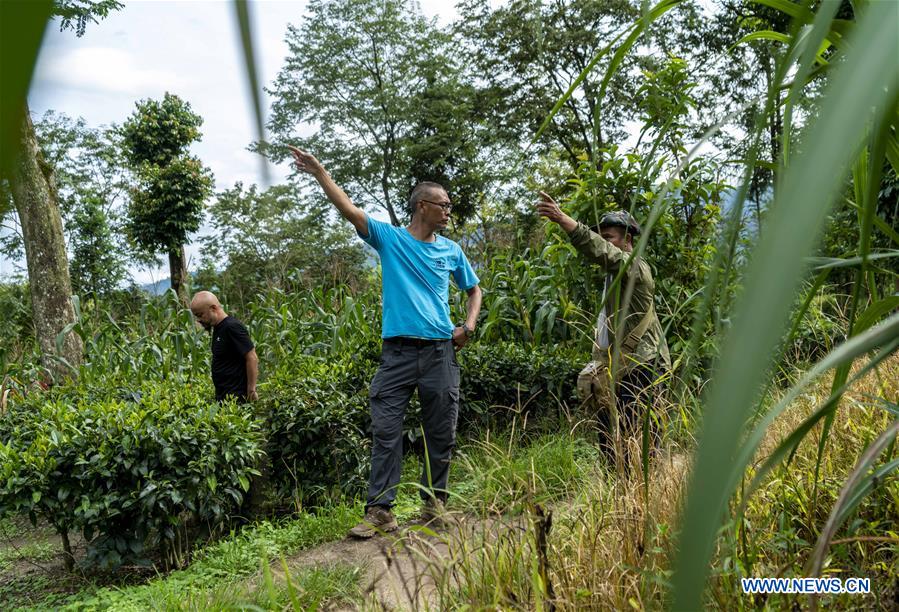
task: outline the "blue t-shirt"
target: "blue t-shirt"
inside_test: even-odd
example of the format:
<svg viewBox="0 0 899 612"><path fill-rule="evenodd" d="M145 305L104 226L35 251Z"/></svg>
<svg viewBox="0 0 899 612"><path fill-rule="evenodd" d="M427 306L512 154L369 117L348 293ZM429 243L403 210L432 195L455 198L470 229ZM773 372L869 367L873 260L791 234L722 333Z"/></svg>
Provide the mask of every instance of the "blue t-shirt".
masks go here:
<svg viewBox="0 0 899 612"><path fill-rule="evenodd" d="M382 339L400 336L431 339L451 339L454 328L449 311L449 277L451 273L459 289L467 290L478 284L479 280L458 244L438 234L434 242L423 242L416 239L405 228L378 221L368 216L368 237L359 236L379 253L382 267L382 292L383 300Z"/></svg>

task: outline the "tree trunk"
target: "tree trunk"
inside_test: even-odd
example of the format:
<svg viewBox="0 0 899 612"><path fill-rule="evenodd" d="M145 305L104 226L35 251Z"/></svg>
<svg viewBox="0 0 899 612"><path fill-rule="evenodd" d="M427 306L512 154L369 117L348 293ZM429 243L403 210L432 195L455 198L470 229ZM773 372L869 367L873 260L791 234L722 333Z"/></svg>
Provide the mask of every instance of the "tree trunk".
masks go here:
<svg viewBox="0 0 899 612"><path fill-rule="evenodd" d="M188 304L187 293L187 280L186 259L184 246L182 245L176 249L169 251L170 277L171 287L183 304Z"/></svg>
<svg viewBox="0 0 899 612"><path fill-rule="evenodd" d="M74 558L69 538L67 529L57 528L57 531L60 536L64 552L63 559L65 568L68 572L72 572L74 569Z"/></svg>
<svg viewBox="0 0 899 612"><path fill-rule="evenodd" d="M49 369L55 378L73 373L54 356L62 357L76 369L81 362L82 344L79 336L73 332L66 334L61 347L61 352L57 352L57 338L64 328L76 319L71 299L72 292L61 219L51 168L43 160L29 112L26 105L19 135L20 148L11 183L13 197L21 224L27 263L35 333L42 355L43 365Z"/></svg>
<svg viewBox="0 0 899 612"><path fill-rule="evenodd" d="M385 207L388 213L391 224L397 227L400 226L400 221L397 216L390 198L389 181L389 171L385 170L382 174L381 180L382 192L384 196Z"/></svg>

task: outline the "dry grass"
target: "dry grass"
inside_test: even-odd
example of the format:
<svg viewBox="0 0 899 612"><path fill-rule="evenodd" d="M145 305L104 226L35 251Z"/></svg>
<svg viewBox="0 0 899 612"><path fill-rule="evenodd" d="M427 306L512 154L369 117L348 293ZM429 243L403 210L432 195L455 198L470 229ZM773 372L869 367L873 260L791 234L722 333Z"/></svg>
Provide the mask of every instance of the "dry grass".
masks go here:
<svg viewBox="0 0 899 612"><path fill-rule="evenodd" d="M585 610L656 609L665 607L676 528L689 467L687 452L671 443L652 460L647 492L638 465L631 465L626 479L616 478L607 466L597 463L581 481L579 493L563 502L527 503L535 491L520 492L521 477L513 484L525 513L470 523L467 529L448 530L445 554L426 561L426 573L437 589L422 608L532 609ZM862 450L893 418L876 404L882 400L898 403L899 357L894 357L856 383L843 399L825 450L817 488L814 481L818 434L806 437L788 466L774 471L749 500L741 529L731 522L719 538L708 605L720 609L759 605L777 608L798 603L792 599L753 600L739 591L739 576L800 576L817 534ZM889 517L899 517L899 486L887 482L876 498L858 512L864 524L853 531L859 540L840 532L840 550L829 571L838 575L888 576L896 571L896 543L865 539L875 535ZM829 395L830 378L820 380L773 423L756 457L761 461ZM874 602L848 599L844 596L827 602L843 609ZM631 457L639 457L638 440L629 440ZM885 597L890 587L888 581L881 585ZM530 480L538 484L541 475L534 473ZM468 508L469 517L479 509Z"/></svg>
<svg viewBox="0 0 899 612"><path fill-rule="evenodd" d="M445 553L426 560L426 577L435 586L431 599L422 603L422 608L455 609L468 606L479 609L529 609L553 606L557 609L598 610L656 607L661 603L666 586L655 578L666 573L671 543L670 532L679 511L680 494L686 478L687 462L679 449L671 448L652 461L648 495L637 464L630 466L632 476L623 481L612 476L607 467L599 463L591 467L578 494L572 500L544 503L528 503L529 491L521 501L525 512L498 517L483 510L497 508L495 503L481 505L480 520L471 520L476 508L456 512L451 520L453 527L444 533ZM541 478L534 473L533 483ZM629 441L636 448L639 441Z"/></svg>

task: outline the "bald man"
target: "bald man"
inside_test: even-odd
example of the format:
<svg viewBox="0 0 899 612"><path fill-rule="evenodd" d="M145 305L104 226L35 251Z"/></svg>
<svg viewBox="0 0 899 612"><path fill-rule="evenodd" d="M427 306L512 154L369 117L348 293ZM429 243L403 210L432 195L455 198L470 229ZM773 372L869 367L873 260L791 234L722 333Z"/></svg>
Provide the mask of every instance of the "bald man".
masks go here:
<svg viewBox="0 0 899 612"><path fill-rule="evenodd" d="M216 296L207 290L196 293L191 302L190 308L196 320L208 331L212 331L211 349L212 353L211 372L217 401L221 402L230 397L236 398L239 403L258 400L256 388L258 373L258 359L247 328L238 320L225 312Z"/></svg>

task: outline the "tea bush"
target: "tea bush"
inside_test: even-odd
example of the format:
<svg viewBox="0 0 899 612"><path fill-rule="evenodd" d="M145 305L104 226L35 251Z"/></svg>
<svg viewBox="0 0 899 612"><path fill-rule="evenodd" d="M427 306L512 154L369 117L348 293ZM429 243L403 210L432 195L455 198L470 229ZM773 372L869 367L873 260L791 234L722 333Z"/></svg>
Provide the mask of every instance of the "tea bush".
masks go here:
<svg viewBox="0 0 899 612"><path fill-rule="evenodd" d="M282 497L298 491L305 500L315 499L323 491L338 488L345 494L359 491L364 485L366 476L364 470L370 449L366 433L369 426L368 397L368 383L378 365L372 360L347 358L336 362L309 356L299 356L289 368L283 368L268 382L258 409L266 421L267 449L275 475L274 484Z"/></svg>
<svg viewBox="0 0 899 612"><path fill-rule="evenodd" d="M267 447L273 466L276 486L281 497L299 491L307 501L314 501L320 492L337 490L348 495L364 490L370 450L369 384L378 366L379 341L361 343L356 353L327 358L302 355L281 366L266 385L259 411L266 421ZM587 357L577 352L552 348L525 348L512 342L491 344L475 342L459 353L462 383L459 428L507 427L515 413L506 409L521 402L527 414L539 417L555 415L560 401L576 406L576 377ZM418 403L414 396L403 425L406 450L420 450Z"/></svg>
<svg viewBox="0 0 899 612"><path fill-rule="evenodd" d="M0 515L26 512L34 523L40 515L62 535L66 549L69 532L81 532L88 544L88 561L109 568L127 562L146 562L147 547L157 544L170 551L189 520L202 521L214 526L223 523L241 503L261 454L261 434L259 424L238 406L209 404L206 389L145 385L131 392L108 392L106 398L90 397L65 387L16 402L0 420Z"/></svg>
<svg viewBox="0 0 899 612"><path fill-rule="evenodd" d="M472 344L458 355L462 371L459 429L476 426L502 427L512 419L511 413L498 407L516 407L520 403L525 412L533 417L552 416L562 403L570 407L576 406L576 378L589 356L578 351L551 346L535 346L526 348L519 344L510 342Z"/></svg>

